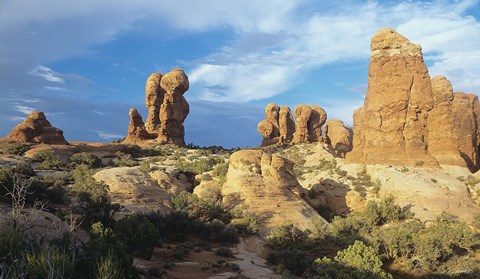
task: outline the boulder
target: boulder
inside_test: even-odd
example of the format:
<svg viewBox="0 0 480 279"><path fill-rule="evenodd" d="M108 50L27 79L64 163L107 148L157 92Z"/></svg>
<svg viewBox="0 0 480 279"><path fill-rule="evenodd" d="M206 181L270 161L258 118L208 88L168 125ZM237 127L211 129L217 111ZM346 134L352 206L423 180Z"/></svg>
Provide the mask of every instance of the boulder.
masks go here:
<svg viewBox="0 0 480 279"><path fill-rule="evenodd" d="M145 213L158 211L162 213L169 213L173 207L170 201L170 196L168 191L158 185L154 179L137 167L119 167L101 170L92 176L98 181L101 181L109 186L108 195L111 200L124 206L126 210L133 212L141 212Z"/></svg>
<svg viewBox="0 0 480 279"><path fill-rule="evenodd" d="M22 142L38 143L51 144L68 144L63 135L63 130L53 127L47 119L43 112L31 112L28 116L24 121L16 126L5 138L10 140Z"/></svg>
<svg viewBox="0 0 480 279"><path fill-rule="evenodd" d="M343 121L339 120L329 120L324 128L328 144L329 142L335 150L337 156L344 157L347 152L351 151L352 147L352 132L349 128L345 127Z"/></svg>

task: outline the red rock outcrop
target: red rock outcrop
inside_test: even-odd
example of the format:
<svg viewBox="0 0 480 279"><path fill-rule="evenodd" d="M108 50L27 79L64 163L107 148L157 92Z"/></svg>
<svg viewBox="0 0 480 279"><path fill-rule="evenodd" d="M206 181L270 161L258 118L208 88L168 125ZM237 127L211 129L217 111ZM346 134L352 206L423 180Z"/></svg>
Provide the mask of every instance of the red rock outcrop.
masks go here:
<svg viewBox="0 0 480 279"><path fill-rule="evenodd" d="M479 160L478 123L479 107L478 96L471 94L467 94L460 92L455 92L452 106L452 110L454 119L454 127L455 125L458 139L458 149L462 158L464 159L467 165L473 170L477 170L479 166Z"/></svg>
<svg viewBox="0 0 480 279"><path fill-rule="evenodd" d="M294 115L296 123L294 136L292 142L295 143L307 143L309 139L309 130L308 123L310 118L312 114L312 110L309 106L301 104L302 105L297 105L295 108Z"/></svg>
<svg viewBox="0 0 480 279"><path fill-rule="evenodd" d="M261 146L267 146L275 144L302 143L321 142L323 141L322 132L322 126L325 123L327 116L326 112L320 107L316 105L309 106L301 104L296 106L294 113L295 121L294 120L290 108L286 106L278 107L275 103L271 103L266 106L265 112L266 118L258 124L257 129L263 138Z"/></svg>
<svg viewBox="0 0 480 279"><path fill-rule="evenodd" d="M354 136L353 151L347 156L351 161L369 163L382 163L413 164L419 160L426 164L436 164L436 160L427 151L428 145L427 141L428 137L427 122L428 113L433 107L433 99L431 87L431 82L426 65L424 63L420 46L412 43L392 29L382 29L371 38L371 56L369 68L368 87L363 107L354 112Z"/></svg>
<svg viewBox="0 0 480 279"><path fill-rule="evenodd" d="M438 76L431 79L422 57L421 47L410 42L404 37L391 29L382 29L372 37L371 46L372 50L369 70L368 87L364 106L354 111L354 125L353 150L347 156L347 160L351 162L401 164L416 165L420 164L433 165L442 164L466 166L475 171L480 166L479 155L479 124L480 107L477 96L472 94L454 93L450 83L444 76Z"/></svg>
<svg viewBox="0 0 480 279"><path fill-rule="evenodd" d="M283 144L291 142L293 138L293 135L295 131L295 123L293 119L292 114L289 107L287 106L281 106L279 110L279 133L280 135L279 140L279 144Z"/></svg>
<svg viewBox="0 0 480 279"><path fill-rule="evenodd" d="M280 134L279 131L279 107L273 103L269 103L265 109L265 113L266 119L262 120L257 126L257 131L261 134L263 138L262 142L262 146L267 146L278 143Z"/></svg>
<svg viewBox="0 0 480 279"><path fill-rule="evenodd" d="M456 127L455 122L455 117L453 113L453 105L454 95L451 83L443 76L437 76L432 79L432 90L434 101L434 108L429 112L428 121L429 134L428 137L428 152L435 157L440 164L457 165L461 165L466 166L466 163L460 154L458 132L460 127ZM470 100L466 100L467 106Z"/></svg>
<svg viewBox="0 0 480 279"><path fill-rule="evenodd" d="M160 85L160 81L163 76L159 73L152 73L148 78L146 82L146 90L145 88L146 96L146 106L148 110L148 116L145 125L146 130L150 133L158 133L158 129L160 128L160 106L162 103L165 93L164 89Z"/></svg>
<svg viewBox="0 0 480 279"><path fill-rule="evenodd" d="M43 112L31 112L28 116L24 121L16 126L5 138L11 140L23 142L37 143L52 144L68 144L63 135L63 130L53 127L47 119Z"/></svg>
<svg viewBox="0 0 480 279"><path fill-rule="evenodd" d="M187 75L180 69L176 68L170 72L163 75L159 73L154 73L149 76L146 83L146 106L148 109L148 116L145 125L140 115L135 109L135 112L130 111L130 115L131 119L127 138L124 143L139 143L147 141L151 141L163 143L172 143L181 146L185 146L184 137L185 133L183 124L189 112L189 105L183 95L189 88L189 83Z"/></svg>
<svg viewBox="0 0 480 279"><path fill-rule="evenodd" d="M331 144L335 150L337 156L344 157L346 153L351 151L352 147L352 132L349 128L345 127L343 121L339 120L329 120L324 127L326 142Z"/></svg>
<svg viewBox="0 0 480 279"><path fill-rule="evenodd" d="M136 109L132 108L129 112L130 120L127 136L123 143L134 144L140 143L151 138L145 127L142 117L138 112Z"/></svg>
<svg viewBox="0 0 480 279"><path fill-rule="evenodd" d="M311 105L310 107L312 111L312 113L309 120L308 121L308 141L311 142L322 142L323 140L321 127L325 124L327 118L327 114L324 109L320 107L317 105Z"/></svg>
<svg viewBox="0 0 480 279"><path fill-rule="evenodd" d="M188 103L183 95L189 88L189 83L187 75L185 74L183 70L177 68L162 76L160 83L161 86L165 92L162 104L160 108L160 129L157 140L162 143L172 143L181 146L185 146L184 137L184 128L183 124L189 112L189 105Z"/></svg>

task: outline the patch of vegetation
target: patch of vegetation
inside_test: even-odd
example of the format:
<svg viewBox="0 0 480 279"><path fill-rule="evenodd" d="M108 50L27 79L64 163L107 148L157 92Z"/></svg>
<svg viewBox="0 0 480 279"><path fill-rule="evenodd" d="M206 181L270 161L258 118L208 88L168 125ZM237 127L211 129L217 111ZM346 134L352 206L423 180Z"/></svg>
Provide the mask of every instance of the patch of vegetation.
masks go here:
<svg viewBox="0 0 480 279"><path fill-rule="evenodd" d="M36 162L40 162L40 163L39 167L43 169L59 169L63 167L64 166L63 162L59 159L54 158L51 151L46 150L42 150L38 152L31 158Z"/></svg>
<svg viewBox="0 0 480 279"><path fill-rule="evenodd" d="M3 151L8 154L16 155L20 156L25 155L23 154L31 148L32 147L28 144L22 143L10 143L12 144L7 144L7 145L3 147Z"/></svg>
<svg viewBox="0 0 480 279"><path fill-rule="evenodd" d="M75 209L83 218L83 225L88 227L97 222L102 222L102 224L110 225L113 220L113 214L120 209L120 205L115 203L111 203L107 197L108 185L101 182L97 182L92 176L94 174L94 170L90 169L85 165L78 165L72 172L72 176L74 180L74 184L71 188L72 193L75 194L78 200L78 204Z"/></svg>
<svg viewBox="0 0 480 279"><path fill-rule="evenodd" d="M116 167L130 167L137 166L138 164L138 162L134 160L132 155L127 153L124 153L120 151L119 151L115 153L115 157L116 156L112 161L112 164Z"/></svg>
<svg viewBox="0 0 480 279"><path fill-rule="evenodd" d="M191 162L190 162L183 160L179 160L176 165L177 168L184 173L202 174L203 173L212 170L215 166L219 164L224 163L224 159L221 158L216 156L211 155L204 159L198 159Z"/></svg>
<svg viewBox="0 0 480 279"><path fill-rule="evenodd" d="M102 165L102 161L99 157L94 154L86 152L81 152L79 153L74 154L69 158L69 162L74 166L82 165L82 164L87 166L90 168L100 168Z"/></svg>

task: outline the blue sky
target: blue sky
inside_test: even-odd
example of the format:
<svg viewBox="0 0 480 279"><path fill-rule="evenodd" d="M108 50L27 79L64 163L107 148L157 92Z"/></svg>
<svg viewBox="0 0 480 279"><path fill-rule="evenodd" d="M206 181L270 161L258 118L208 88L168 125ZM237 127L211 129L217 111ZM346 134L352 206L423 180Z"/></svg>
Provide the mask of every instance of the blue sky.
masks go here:
<svg viewBox="0 0 480 279"><path fill-rule="evenodd" d="M67 1L63 0L2 0L0 4L0 136L4 136L31 111L44 111L52 124L62 129L68 141L109 141L125 136L129 121L128 110L135 106L145 119L144 91L146 78L154 71L165 73L176 67L184 69L190 79L190 89L185 95L190 105L190 113L186 121L186 142L201 145L222 145L228 147L258 146L262 140L255 127L263 117L264 106L270 102L293 107L298 104L318 104L327 111L329 119L341 119L351 126L353 110L362 105L367 84L370 38L381 27L394 28L413 42L421 44L431 77L442 74L450 80L455 91L480 94L480 3L474 0L454 1L402 1L238 0L227 1L215 0L102 0Z"/></svg>

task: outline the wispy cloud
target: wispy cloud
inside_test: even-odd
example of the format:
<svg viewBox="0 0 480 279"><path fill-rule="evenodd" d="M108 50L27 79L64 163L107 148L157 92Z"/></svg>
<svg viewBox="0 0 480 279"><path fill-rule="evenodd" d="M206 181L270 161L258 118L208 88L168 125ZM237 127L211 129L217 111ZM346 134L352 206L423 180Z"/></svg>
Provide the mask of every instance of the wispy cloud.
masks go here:
<svg viewBox="0 0 480 279"><path fill-rule="evenodd" d="M14 110L22 113L27 115L35 111L36 111L35 108L30 107L21 105L15 105L14 108Z"/></svg>
<svg viewBox="0 0 480 279"><path fill-rule="evenodd" d="M103 131L99 131L95 130L93 132L97 134L98 136L99 137L104 140L112 140L121 139L125 137L124 135L120 135L107 132Z"/></svg>
<svg viewBox="0 0 480 279"><path fill-rule="evenodd" d="M28 72L29 75L34 76L40 77L47 81L52 82L65 84L65 81L58 72L56 72L49 68L45 66L40 65L35 67Z"/></svg>

